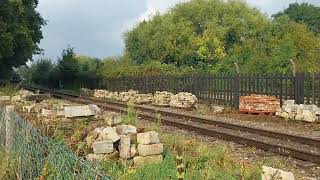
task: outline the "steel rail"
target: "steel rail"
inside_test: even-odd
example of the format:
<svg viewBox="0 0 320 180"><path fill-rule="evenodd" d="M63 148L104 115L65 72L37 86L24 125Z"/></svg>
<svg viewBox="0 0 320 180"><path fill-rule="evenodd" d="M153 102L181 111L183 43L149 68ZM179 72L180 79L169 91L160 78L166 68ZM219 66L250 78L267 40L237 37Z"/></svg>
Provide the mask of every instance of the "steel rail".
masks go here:
<svg viewBox="0 0 320 180"><path fill-rule="evenodd" d="M315 147L319 147L320 140L312 138L301 136L287 134L274 131L266 130L228 123L197 116L198 115L186 115L181 113L171 112L163 110L157 110L153 108L148 108L140 106L136 106L139 116L153 121L160 117L156 113L160 113L161 122L167 125L174 126L183 129L196 132L199 134L215 137L230 141L255 147L264 150L274 152L281 155L288 156L305 161L309 161L320 164L320 155L318 152L314 152L272 142L267 142L258 138L252 138L232 133L233 130L250 133L285 141L283 144L288 140L294 142L301 144L306 144ZM44 88L24 85L23 87L30 90L38 90L52 94L53 96L81 103L94 103L103 108L115 111L120 111L124 112L127 111L126 105L122 103L113 102L102 100L98 100L93 98L80 96L75 94L59 92ZM208 128L193 124L187 123L189 121L205 124L206 125L213 125L217 128ZM176 118L181 118L188 121L181 122Z"/></svg>

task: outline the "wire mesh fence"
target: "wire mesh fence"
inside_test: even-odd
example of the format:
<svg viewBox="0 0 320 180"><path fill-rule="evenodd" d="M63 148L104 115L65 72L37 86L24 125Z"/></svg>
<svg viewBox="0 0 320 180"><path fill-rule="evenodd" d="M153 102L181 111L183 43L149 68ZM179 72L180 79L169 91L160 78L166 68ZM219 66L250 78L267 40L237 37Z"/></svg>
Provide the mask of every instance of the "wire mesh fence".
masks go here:
<svg viewBox="0 0 320 180"><path fill-rule="evenodd" d="M5 158L8 163L7 171L11 171L10 174L14 174L14 179L87 179L91 180L100 179L112 179L103 173L102 167L98 164L93 164L75 156L71 150L65 145L47 137L43 136L39 130L33 127L27 122L20 117L14 111L10 111L7 106L6 108L0 107L0 132L1 154L5 154Z"/></svg>

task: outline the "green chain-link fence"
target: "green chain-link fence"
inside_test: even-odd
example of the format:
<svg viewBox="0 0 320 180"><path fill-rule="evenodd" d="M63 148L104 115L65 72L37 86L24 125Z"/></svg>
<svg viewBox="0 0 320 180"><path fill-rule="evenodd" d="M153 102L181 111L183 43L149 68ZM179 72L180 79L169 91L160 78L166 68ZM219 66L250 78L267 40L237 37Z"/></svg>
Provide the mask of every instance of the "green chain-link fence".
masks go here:
<svg viewBox="0 0 320 180"><path fill-rule="evenodd" d="M94 164L77 157L63 144L57 142L47 137L43 136L39 130L33 127L27 122L21 118L13 111L8 111L8 108L0 108L0 133L1 153L6 155L5 159L12 168L10 171L14 171L15 178L22 179L79 179L111 179L102 172L101 168L98 164Z"/></svg>

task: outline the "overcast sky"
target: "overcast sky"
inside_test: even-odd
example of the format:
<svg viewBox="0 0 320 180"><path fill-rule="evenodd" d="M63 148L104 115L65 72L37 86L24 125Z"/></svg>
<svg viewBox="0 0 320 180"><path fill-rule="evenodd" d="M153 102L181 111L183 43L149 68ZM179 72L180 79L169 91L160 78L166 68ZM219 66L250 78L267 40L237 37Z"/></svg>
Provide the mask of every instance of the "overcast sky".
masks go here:
<svg viewBox="0 0 320 180"><path fill-rule="evenodd" d="M43 29L43 39L39 46L45 51L43 56L55 59L61 54L61 51L70 45L75 48L77 53L101 58L109 56L113 56L120 55L124 49L122 33L131 28L138 22L149 17L157 11L164 12L175 4L187 0L89 0L40 0L38 10L47 21L47 25ZM258 8L263 12L269 15L273 14L286 8L290 3L297 2L307 2L320 6L320 0L246 0L249 4Z"/></svg>

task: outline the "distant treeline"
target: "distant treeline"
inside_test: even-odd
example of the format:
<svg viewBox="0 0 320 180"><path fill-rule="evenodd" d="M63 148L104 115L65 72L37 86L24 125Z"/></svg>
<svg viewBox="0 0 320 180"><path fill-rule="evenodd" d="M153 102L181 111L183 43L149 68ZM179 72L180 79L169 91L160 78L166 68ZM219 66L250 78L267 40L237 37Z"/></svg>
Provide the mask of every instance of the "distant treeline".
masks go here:
<svg viewBox="0 0 320 180"><path fill-rule="evenodd" d="M242 73L269 73L276 72L283 73L290 72L292 68L289 60L293 58L298 71L311 72L320 72L320 8L306 3L301 4L293 3L285 10L276 14L269 18L258 10L241 1L207 0L192 0L185 3L180 3L164 14L157 14L149 20L141 22L124 34L125 48L123 55L118 57L109 57L101 60L96 58L78 55L70 48L64 50L57 63L52 63L51 59L42 59L35 62L29 68L25 67L19 68L18 72L26 80L41 84L67 84L76 79L89 81L96 79L115 77L163 75L182 75L196 73L204 73L208 74L235 72L234 62L238 64Z"/></svg>

